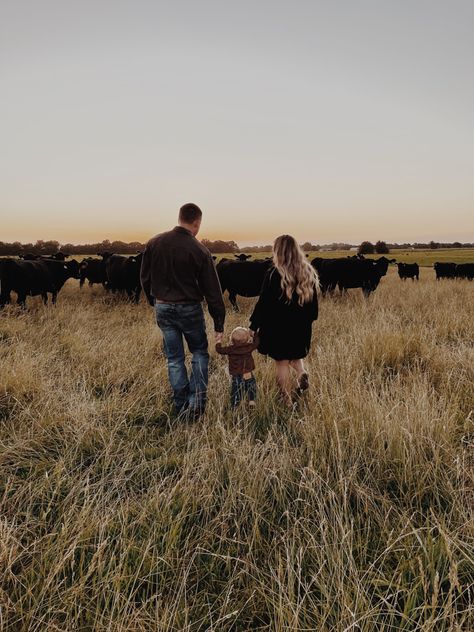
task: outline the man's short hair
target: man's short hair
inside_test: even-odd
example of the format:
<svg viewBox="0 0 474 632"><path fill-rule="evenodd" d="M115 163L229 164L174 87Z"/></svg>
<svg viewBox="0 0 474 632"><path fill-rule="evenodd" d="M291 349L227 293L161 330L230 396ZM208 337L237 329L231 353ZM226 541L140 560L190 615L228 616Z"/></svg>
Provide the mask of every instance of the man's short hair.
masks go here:
<svg viewBox="0 0 474 632"><path fill-rule="evenodd" d="M202 212L200 208L196 204L192 203L186 203L180 208L179 215L179 219L182 223L191 224L198 220L202 219Z"/></svg>

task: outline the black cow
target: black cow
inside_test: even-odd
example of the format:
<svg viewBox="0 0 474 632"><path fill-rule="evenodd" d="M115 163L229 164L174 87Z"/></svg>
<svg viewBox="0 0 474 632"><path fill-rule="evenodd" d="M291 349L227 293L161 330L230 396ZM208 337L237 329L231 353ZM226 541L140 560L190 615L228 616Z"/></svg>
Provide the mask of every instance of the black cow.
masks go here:
<svg viewBox="0 0 474 632"><path fill-rule="evenodd" d="M41 255L39 255L32 253L21 253L19 256L20 259L22 259L26 261L30 261L37 260L41 258Z"/></svg>
<svg viewBox="0 0 474 632"><path fill-rule="evenodd" d="M106 265L106 261L113 254L107 251L98 253L97 256L102 258L100 259L89 257L83 259L80 264L80 288L82 288L86 280L88 280L90 286L100 283L106 289L107 280Z"/></svg>
<svg viewBox="0 0 474 632"><path fill-rule="evenodd" d="M106 289L107 276L106 271L106 260L89 257L81 261L79 265L80 271L80 288L82 288L87 279L90 287L94 284L101 284Z"/></svg>
<svg viewBox="0 0 474 632"><path fill-rule="evenodd" d="M396 261L394 259L390 260L384 257L375 260L373 259L336 258L328 259L317 257L311 262L317 271L319 278L321 290L323 294L332 294L337 286L342 294L349 288L361 288L365 298L378 287L381 277L385 275L388 269L388 264Z"/></svg>
<svg viewBox="0 0 474 632"><path fill-rule="evenodd" d="M271 260L236 261L229 259L222 259L216 266L222 290L222 292L228 291L230 301L235 311L240 311L236 299L237 295L248 297L259 296L265 274L271 265Z"/></svg>
<svg viewBox="0 0 474 632"><path fill-rule="evenodd" d="M140 272L142 257L142 253L128 257L114 254L107 258L106 262L107 288L114 292L125 292L130 300L134 299L134 303L138 303L141 291Z"/></svg>
<svg viewBox="0 0 474 632"><path fill-rule="evenodd" d="M60 251L59 251L53 255L50 255L49 258L52 259L60 261L66 261L64 260L70 256L71 255L62 252Z"/></svg>
<svg viewBox="0 0 474 632"><path fill-rule="evenodd" d="M461 278L470 280L474 280L474 263L464 263L462 264L457 264L455 268L455 274L456 278Z"/></svg>
<svg viewBox="0 0 474 632"><path fill-rule="evenodd" d="M250 255L249 255L241 253L242 254L234 254L234 257L240 261L246 261L252 257L251 253Z"/></svg>
<svg viewBox="0 0 474 632"><path fill-rule="evenodd" d="M400 262L398 265L398 272L400 279L405 280L410 277L414 282L415 278L418 282L419 278L419 266L417 263L413 263L409 264Z"/></svg>
<svg viewBox="0 0 474 632"><path fill-rule="evenodd" d="M58 293L69 278L79 278L79 264L75 259L68 262L47 260L24 261L10 258L12 259L0 259L0 308L11 301L11 292L17 292L17 304L25 308L26 296L32 296L41 295L46 306L48 300L48 293L52 293L52 304L56 303Z"/></svg>
<svg viewBox="0 0 474 632"><path fill-rule="evenodd" d="M456 278L456 264L451 262L435 262L433 267L435 271L437 280L444 278Z"/></svg>
<svg viewBox="0 0 474 632"><path fill-rule="evenodd" d="M31 253L19 254L19 258L26 261L41 260L41 259L48 260L53 260L62 261L71 256L60 251L52 255L44 255Z"/></svg>

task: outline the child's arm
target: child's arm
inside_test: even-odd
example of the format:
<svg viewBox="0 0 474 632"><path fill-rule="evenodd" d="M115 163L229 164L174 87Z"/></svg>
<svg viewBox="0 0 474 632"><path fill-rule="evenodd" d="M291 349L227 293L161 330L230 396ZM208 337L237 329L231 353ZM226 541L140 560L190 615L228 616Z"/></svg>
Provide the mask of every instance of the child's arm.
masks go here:
<svg viewBox="0 0 474 632"><path fill-rule="evenodd" d="M218 342L215 347L218 354L225 355L229 354L230 348L227 346L223 346L222 343Z"/></svg>

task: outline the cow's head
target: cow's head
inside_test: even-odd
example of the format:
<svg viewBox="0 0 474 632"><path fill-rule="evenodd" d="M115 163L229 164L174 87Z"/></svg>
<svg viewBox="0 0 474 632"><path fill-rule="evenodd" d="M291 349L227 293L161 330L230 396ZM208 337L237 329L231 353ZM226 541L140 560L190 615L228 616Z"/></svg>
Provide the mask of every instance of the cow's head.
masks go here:
<svg viewBox="0 0 474 632"><path fill-rule="evenodd" d="M381 274L381 276L383 276L387 273L388 267L390 263L396 263L396 259L389 259L384 256L383 256L378 259L373 260L374 265Z"/></svg>
<svg viewBox="0 0 474 632"><path fill-rule="evenodd" d="M102 257L103 260L105 261L114 254L108 251L97 252L97 256Z"/></svg>
<svg viewBox="0 0 474 632"><path fill-rule="evenodd" d="M128 260L132 263L135 264L140 267L142 262L143 254L144 253L140 252L136 255L130 256Z"/></svg>
<svg viewBox="0 0 474 632"><path fill-rule="evenodd" d="M80 266L78 261L74 259L71 260L63 263L63 265L68 277L78 279L80 278Z"/></svg>
<svg viewBox="0 0 474 632"><path fill-rule="evenodd" d="M235 258L236 258L240 261L245 261L251 258L252 255L248 254L241 253L239 254L234 254Z"/></svg>

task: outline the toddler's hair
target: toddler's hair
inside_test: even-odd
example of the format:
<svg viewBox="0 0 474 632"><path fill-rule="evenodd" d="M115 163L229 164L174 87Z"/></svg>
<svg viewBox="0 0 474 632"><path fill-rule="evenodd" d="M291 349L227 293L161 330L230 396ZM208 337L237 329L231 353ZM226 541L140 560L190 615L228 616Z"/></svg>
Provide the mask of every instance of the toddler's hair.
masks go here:
<svg viewBox="0 0 474 632"><path fill-rule="evenodd" d="M252 337L250 333L250 330L244 327L235 327L231 334L230 338L232 343L246 343L252 341Z"/></svg>

